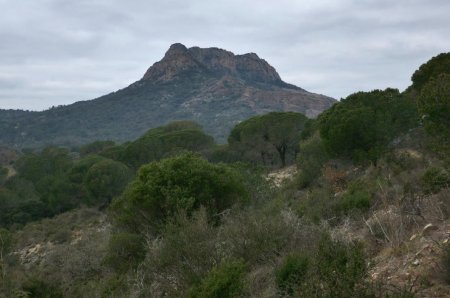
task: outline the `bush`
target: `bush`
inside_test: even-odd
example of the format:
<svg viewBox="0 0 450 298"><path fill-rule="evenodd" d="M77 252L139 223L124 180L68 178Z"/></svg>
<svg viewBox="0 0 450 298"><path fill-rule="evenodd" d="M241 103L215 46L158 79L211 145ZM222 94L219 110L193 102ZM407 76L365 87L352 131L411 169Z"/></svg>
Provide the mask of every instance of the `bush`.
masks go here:
<svg viewBox="0 0 450 298"><path fill-rule="evenodd" d="M124 233L118 233L111 236L109 243L108 250L108 254L105 259L105 263L107 264L119 272L126 272L129 268L134 268L145 259L145 242L142 236L138 234Z"/></svg>
<svg viewBox="0 0 450 298"><path fill-rule="evenodd" d="M185 212L189 217L194 210L205 207L210 218L217 220L217 215L234 204L248 199L248 194L239 175L231 167L221 164L215 165L192 153L188 153L176 157L165 159L160 162L153 162L140 168L135 180L129 186L122 196L113 203L112 209L120 225L129 227L134 231L141 231L147 228L154 231L159 231L166 221L178 213Z"/></svg>
<svg viewBox="0 0 450 298"><path fill-rule="evenodd" d="M444 271L444 277L446 282L450 285L450 246L447 245L444 249L444 252L442 260Z"/></svg>
<svg viewBox="0 0 450 298"><path fill-rule="evenodd" d="M312 275L307 280L307 284L300 291L306 290L306 297L310 297L311 293L315 293L316 297L361 297L358 293L361 289L358 287L363 285L367 272L367 268L363 249L361 243L353 243L347 244L340 242L331 240L326 234L319 244L318 249L314 256L314 261L311 267L314 268Z"/></svg>
<svg viewBox="0 0 450 298"><path fill-rule="evenodd" d="M310 138L300 143L300 151L299 155L297 159L297 165L300 170L298 176L298 180L299 186L303 188L308 186L315 180L320 176L322 169L323 165L329 158L324 145L318 133L316 133Z"/></svg>
<svg viewBox="0 0 450 298"><path fill-rule="evenodd" d="M22 287L23 291L28 295L25 297L42 298L63 298L64 296L60 288L55 285L47 283L43 280L36 278L32 278L26 281Z"/></svg>
<svg viewBox="0 0 450 298"><path fill-rule="evenodd" d="M147 282L148 286L142 296L158 296L154 291L164 293L169 297L174 297L178 296L182 293L186 294L189 288L198 283L210 272L212 268L220 262L223 252L218 248L217 233L217 228L208 223L208 217L205 209L203 208L196 212L189 218L184 214L180 214L169 222L165 227L159 239L149 243L147 255L144 264L143 269ZM152 288L152 284L156 284L156 288Z"/></svg>
<svg viewBox="0 0 450 298"><path fill-rule="evenodd" d="M226 262L221 264L210 272L201 282L198 286L192 288L189 292L189 297L196 298L231 298L243 296L245 292L243 277L246 267L244 263L240 261L233 261L231 262Z"/></svg>
<svg viewBox="0 0 450 298"><path fill-rule="evenodd" d="M286 258L280 268L275 272L276 278L276 282L279 290L283 296L286 295L292 296L296 287L303 282L307 275L309 264L309 260L308 256L300 254L295 255L291 255Z"/></svg>
<svg viewBox="0 0 450 298"><path fill-rule="evenodd" d="M435 193L439 192L442 188L448 188L450 185L450 175L449 171L443 168L437 167L431 167L425 172L422 178L422 182L424 189L425 193Z"/></svg>
<svg viewBox="0 0 450 298"><path fill-rule="evenodd" d="M369 209L371 205L371 198L367 190L365 190L361 184L356 183L356 184L351 185L347 191L338 202L336 208L338 212L346 214L355 209L364 211Z"/></svg>

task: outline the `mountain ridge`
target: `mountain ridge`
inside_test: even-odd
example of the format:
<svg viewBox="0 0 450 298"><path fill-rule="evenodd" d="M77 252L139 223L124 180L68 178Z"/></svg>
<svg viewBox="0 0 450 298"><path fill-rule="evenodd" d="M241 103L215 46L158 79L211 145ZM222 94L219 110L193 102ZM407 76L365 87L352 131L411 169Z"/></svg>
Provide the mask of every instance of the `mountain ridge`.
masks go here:
<svg viewBox="0 0 450 298"><path fill-rule="evenodd" d="M65 106L61 106L40 112L30 112L18 110L0 110L0 143L16 147L36 147L48 145L58 145L69 146L78 145L101 139L108 139L119 142L131 140L141 135L149 129L176 120L191 120L199 122L209 134L213 135L219 143L225 141L231 128L237 123L254 115L275 111L292 111L304 113L309 117L314 117L337 101L329 97L308 92L301 88L284 82L274 68L267 62L254 53L240 55L218 48L206 48L192 47L188 49L184 45L177 43L171 46L162 59L150 66L141 79L124 88L92 100L81 101Z"/></svg>

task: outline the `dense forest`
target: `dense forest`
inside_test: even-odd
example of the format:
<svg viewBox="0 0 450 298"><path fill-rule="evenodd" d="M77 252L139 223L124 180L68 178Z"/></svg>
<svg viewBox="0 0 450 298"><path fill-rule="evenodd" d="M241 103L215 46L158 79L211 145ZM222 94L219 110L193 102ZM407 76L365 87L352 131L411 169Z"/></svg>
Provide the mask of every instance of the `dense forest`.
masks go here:
<svg viewBox="0 0 450 298"><path fill-rule="evenodd" d="M450 149L450 53L442 53L424 64L412 75L412 85L403 92L390 88L368 92L357 92L340 101L313 120L294 112L273 112L243 120L232 129L226 144L218 144L194 121L177 121L152 129L133 141L119 144L108 140L101 140L74 148L49 147L18 151L0 147L0 297L445 297L450 291ZM286 172L290 173L278 182L278 176Z"/></svg>

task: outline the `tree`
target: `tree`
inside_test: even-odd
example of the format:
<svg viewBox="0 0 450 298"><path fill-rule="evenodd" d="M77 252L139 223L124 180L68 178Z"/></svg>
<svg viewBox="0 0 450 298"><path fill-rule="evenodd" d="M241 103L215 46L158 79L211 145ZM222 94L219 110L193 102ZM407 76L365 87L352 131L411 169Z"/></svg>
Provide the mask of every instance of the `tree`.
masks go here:
<svg viewBox="0 0 450 298"><path fill-rule="evenodd" d="M132 173L128 167L121 163L113 160L106 159L98 162L91 166L85 175L83 183L90 195L96 202L100 202L103 204L109 204L112 198L118 195L120 195L132 177Z"/></svg>
<svg viewBox="0 0 450 298"><path fill-rule="evenodd" d="M298 152L298 146L303 128L307 119L303 114L291 112L273 112L265 115L253 117L236 125L232 130L228 139L231 149L242 152L244 158L254 161L257 156L261 157L261 162L265 165L268 163L273 155L278 156L281 166L284 167L287 162L293 162Z"/></svg>
<svg viewBox="0 0 450 298"><path fill-rule="evenodd" d="M123 154L122 161L131 166L137 168L142 165L184 151L189 151L200 152L209 148L214 145L214 141L212 137L205 134L197 123L189 121L176 121L163 126L151 129L144 135L135 141L126 146Z"/></svg>
<svg viewBox="0 0 450 298"><path fill-rule="evenodd" d="M179 156L166 159L148 164L140 168L137 175L121 197L113 202L112 209L120 226L124 226L135 232L147 227L154 231L159 231L166 221L180 212L186 212L188 216L201 207L206 208L211 219L215 219L218 214L234 204L245 200L248 196L239 176L234 170L227 166L222 164L215 165L192 153L187 153Z"/></svg>
<svg viewBox="0 0 450 298"><path fill-rule="evenodd" d="M391 141L400 134L418 125L417 110L412 102L400 94L398 90L389 88L383 91L377 90L369 92L359 92L351 95L320 115L319 120L319 125L320 135L328 152L332 155L349 158L359 161L367 159L375 162L383 152Z"/></svg>
<svg viewBox="0 0 450 298"><path fill-rule="evenodd" d="M418 108L426 128L428 132L432 135L441 137L448 142L450 135L450 74L442 74L432 79L424 85L418 100Z"/></svg>
<svg viewBox="0 0 450 298"><path fill-rule="evenodd" d="M437 78L440 74L444 73L450 75L450 53L441 53L420 66L420 68L414 72L411 79L413 83L411 87L420 92L427 82L434 78Z"/></svg>
<svg viewBox="0 0 450 298"><path fill-rule="evenodd" d="M72 161L67 150L62 148L52 147L46 147L40 154L32 153L25 155L17 161L16 165L19 175L23 178L35 183L46 176L51 175L60 176L65 174L69 170L72 165Z"/></svg>

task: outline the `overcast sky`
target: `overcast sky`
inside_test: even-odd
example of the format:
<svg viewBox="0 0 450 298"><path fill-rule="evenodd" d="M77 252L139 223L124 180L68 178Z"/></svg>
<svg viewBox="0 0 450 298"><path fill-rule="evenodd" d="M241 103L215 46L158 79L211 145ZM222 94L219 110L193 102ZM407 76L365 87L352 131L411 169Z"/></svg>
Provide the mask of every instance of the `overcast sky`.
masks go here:
<svg viewBox="0 0 450 298"><path fill-rule="evenodd" d="M409 85L411 75L420 65L439 53L450 51L450 0L444 0L264 0L203 0L127 0L0 0L0 108L14 108L38 110L82 100L92 99L124 87L141 78L147 68L160 59L172 43L181 42L187 46L218 47L240 54L254 52L274 66L284 80L310 91L331 96L339 99L354 92L391 87L403 89Z"/></svg>

